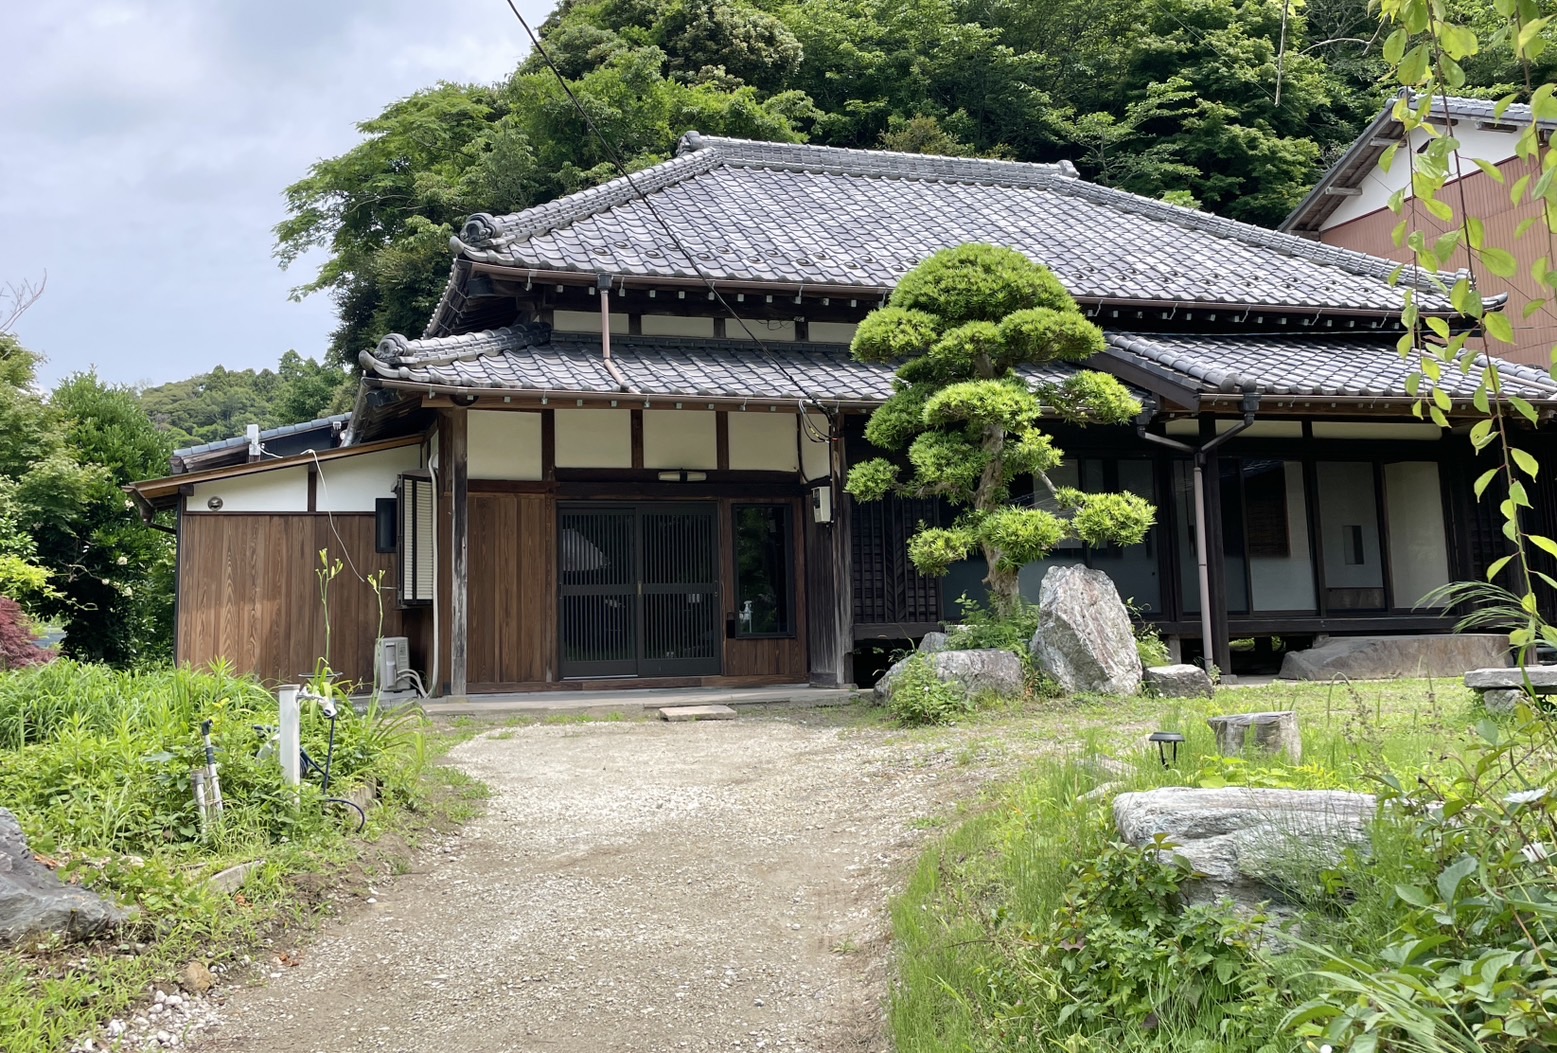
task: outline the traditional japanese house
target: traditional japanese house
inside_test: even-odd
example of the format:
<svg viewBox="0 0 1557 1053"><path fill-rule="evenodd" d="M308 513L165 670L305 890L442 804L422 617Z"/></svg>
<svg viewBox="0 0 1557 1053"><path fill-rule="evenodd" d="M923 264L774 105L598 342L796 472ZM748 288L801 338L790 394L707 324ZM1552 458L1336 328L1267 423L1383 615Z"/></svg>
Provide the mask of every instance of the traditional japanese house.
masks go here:
<svg viewBox="0 0 1557 1053"><path fill-rule="evenodd" d="M891 391L891 371L850 359L852 331L907 270L938 248L972 241L1011 245L1053 269L1108 337L1108 350L1086 363L1129 384L1146 407L1135 427L1053 428L1069 458L1060 474L1082 488L1131 489L1156 501L1159 521L1144 544L1123 548L1064 547L1048 561L1099 566L1174 645L1228 667L1230 638L1447 631L1446 620L1415 605L1431 587L1476 574L1503 550L1495 512L1473 501L1470 443L1413 416L1407 364L1395 352L1402 295L1385 260L1084 182L1070 167L725 140L690 133L666 164L511 216L473 215L455 240L450 281L423 335L391 335L362 355L362 386L340 447L178 474L132 488L148 514L174 508L180 537L177 657L199 664L221 657L268 678L291 679L312 667L325 642L316 571L321 549L348 568L331 584L331 664L353 677L370 678L376 638L405 637L411 663L438 693L702 684L845 683L867 679L862 646L908 642L956 615L959 596L980 594L984 567L971 560L940 581L919 576L905 557L905 536L949 511L926 499L857 504L842 489L847 467L868 454L863 421ZM1505 363L1504 385L1548 415L1557 410L1557 386L1540 370ZM1473 378L1446 377L1452 421L1470 420ZM1433 280L1410 275L1426 313L1451 313ZM1023 570L1023 589L1034 597L1046 563ZM1031 371L1030 381L1061 378L1069 365Z"/></svg>

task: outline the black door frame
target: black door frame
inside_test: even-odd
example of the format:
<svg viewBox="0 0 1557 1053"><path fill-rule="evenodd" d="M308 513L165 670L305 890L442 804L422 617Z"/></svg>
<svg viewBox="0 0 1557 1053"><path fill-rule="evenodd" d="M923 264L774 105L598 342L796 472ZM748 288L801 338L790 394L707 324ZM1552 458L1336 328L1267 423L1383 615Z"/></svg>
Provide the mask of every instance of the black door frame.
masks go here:
<svg viewBox="0 0 1557 1053"><path fill-rule="evenodd" d="M699 676L721 674L723 666L723 626L720 571L723 555L718 501L631 501L558 502L558 668L563 679ZM618 516L630 523L631 567L614 581L588 584L567 582L562 560L568 556L562 539L569 515ZM581 612L569 619L569 597L615 596L628 605L625 631L631 638L631 655L591 661L568 661L566 636ZM671 577L671 566L693 566L693 560L677 561L662 538L654 551L645 550L649 542L645 521L655 515L692 515L699 520L684 543L695 546L705 542L711 549L706 560L708 581L644 580ZM706 639L707 653L686 657L675 649ZM651 657L651 643L669 642L673 649ZM655 641L656 632L669 634L669 641ZM675 597L687 600L678 609Z"/></svg>

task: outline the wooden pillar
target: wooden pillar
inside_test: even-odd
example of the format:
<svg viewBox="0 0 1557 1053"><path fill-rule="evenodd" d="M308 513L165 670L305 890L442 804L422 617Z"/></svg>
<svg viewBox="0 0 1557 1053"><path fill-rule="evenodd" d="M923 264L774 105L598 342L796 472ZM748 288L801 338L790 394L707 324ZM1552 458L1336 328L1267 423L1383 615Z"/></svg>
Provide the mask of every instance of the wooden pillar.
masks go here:
<svg viewBox="0 0 1557 1053"><path fill-rule="evenodd" d="M468 478L468 410L463 407L455 407L450 411L448 435L447 463L452 483L452 572L450 596L450 693L454 696L466 696L468 687L468 574L469 537Z"/></svg>
<svg viewBox="0 0 1557 1053"><path fill-rule="evenodd" d="M1209 596L1202 596L1202 603L1211 603L1212 640L1204 642L1205 653L1224 675L1230 673L1230 657L1227 597L1227 571L1224 544L1222 490L1219 457L1214 452L1204 458L1204 478L1208 558ZM1215 422L1206 416L1201 418L1201 445L1215 436Z"/></svg>
<svg viewBox="0 0 1557 1053"><path fill-rule="evenodd" d="M812 486L831 485L832 522L824 524L815 523L809 500L803 504L808 614L808 663L810 684L821 687L838 687L852 682L853 637L852 548L850 529L849 501L841 486L846 468L843 455L843 429L841 416L833 423L829 476L808 485Z"/></svg>

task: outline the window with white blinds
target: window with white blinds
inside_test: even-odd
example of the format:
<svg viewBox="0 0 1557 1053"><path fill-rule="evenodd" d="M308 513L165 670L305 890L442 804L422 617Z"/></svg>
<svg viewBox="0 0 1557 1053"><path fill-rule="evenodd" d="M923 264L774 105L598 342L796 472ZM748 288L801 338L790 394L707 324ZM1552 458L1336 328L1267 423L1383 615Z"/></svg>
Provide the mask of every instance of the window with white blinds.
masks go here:
<svg viewBox="0 0 1557 1053"><path fill-rule="evenodd" d="M399 598L402 606L432 604L435 588L435 525L433 485L430 479L413 476L401 476L398 488L400 523L399 558Z"/></svg>

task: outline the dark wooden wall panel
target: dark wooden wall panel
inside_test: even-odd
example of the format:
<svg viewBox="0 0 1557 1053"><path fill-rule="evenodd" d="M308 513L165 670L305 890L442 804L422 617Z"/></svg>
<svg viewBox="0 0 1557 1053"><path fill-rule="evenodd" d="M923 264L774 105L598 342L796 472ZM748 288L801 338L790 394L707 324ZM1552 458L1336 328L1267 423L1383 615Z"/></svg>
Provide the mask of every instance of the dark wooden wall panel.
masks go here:
<svg viewBox="0 0 1557 1053"><path fill-rule="evenodd" d="M474 684L502 684L548 682L556 679L555 503L546 495L472 491L470 495L470 681Z"/></svg>
<svg viewBox="0 0 1557 1053"><path fill-rule="evenodd" d="M385 571L383 635L401 635L402 619L394 600L394 555L374 553L374 518L371 514L341 513L333 514L186 514L182 525L178 641L180 659L199 668L220 659L270 682L295 682L325 654L325 615L319 592L320 551L347 564L330 586L329 658L332 669L355 681L370 681L379 614L372 588L359 577Z"/></svg>

